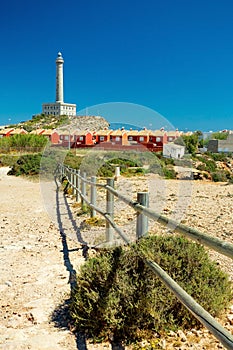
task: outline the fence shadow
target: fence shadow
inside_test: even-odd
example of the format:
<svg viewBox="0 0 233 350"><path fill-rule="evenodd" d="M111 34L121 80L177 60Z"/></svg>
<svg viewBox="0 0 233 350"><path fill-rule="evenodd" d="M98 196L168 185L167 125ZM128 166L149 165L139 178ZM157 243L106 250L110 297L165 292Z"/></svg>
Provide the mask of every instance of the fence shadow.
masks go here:
<svg viewBox="0 0 233 350"><path fill-rule="evenodd" d="M62 241L62 249L64 265L69 273L69 279L70 289L71 293L75 288L77 284L76 272L71 262L70 257L70 252L81 250L83 255L86 260L88 256L88 249L87 244L82 238L80 229L77 225L69 206L67 199L64 193L62 193L62 204L65 204L66 213L65 217L69 219L73 229L76 233L77 241L82 244L82 248L69 249L67 241L67 237L65 233L64 234L65 228L62 219L63 215L60 210L61 206L60 197L61 193L59 190L59 183L55 177L56 191L56 212L57 220ZM69 312L69 306L71 302L71 298L69 298L60 305L55 309L52 315L52 320L56 327L64 329L72 330L72 325L71 318ZM79 350L87 350L87 344L85 334L76 331L75 335L77 348ZM117 343L111 342L111 346L112 350L124 350L125 348L121 343Z"/></svg>
<svg viewBox="0 0 233 350"><path fill-rule="evenodd" d="M62 242L62 249L64 265L69 273L69 281L71 293L77 285L76 271L73 266L70 259L70 252L77 251L83 248L71 249L69 251L66 234L64 232L64 226L62 221L62 217L60 209L59 189L59 185L55 177L56 191L56 215ZM71 300L70 298L66 300L54 310L51 318L57 328L72 330L71 318L69 312L69 307ZM78 241L84 244L85 243L82 239L79 228L77 226L71 212L64 194L63 193L63 198L66 208L67 212L66 219L68 218L72 224L73 228L77 233L77 237ZM87 350L86 340L84 335L80 333L75 333L77 349L82 350ZM85 252L82 253L85 254Z"/></svg>

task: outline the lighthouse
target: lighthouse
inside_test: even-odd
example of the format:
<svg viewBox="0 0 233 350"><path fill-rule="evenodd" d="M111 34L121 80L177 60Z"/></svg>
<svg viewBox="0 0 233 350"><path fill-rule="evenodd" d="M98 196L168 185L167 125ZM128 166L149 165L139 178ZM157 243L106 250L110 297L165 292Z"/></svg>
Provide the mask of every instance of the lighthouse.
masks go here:
<svg viewBox="0 0 233 350"><path fill-rule="evenodd" d="M59 52L56 61L56 102L64 102L64 98L63 83L63 67L64 61L61 52Z"/></svg>
<svg viewBox="0 0 233 350"><path fill-rule="evenodd" d="M58 116L63 115L72 116L76 116L76 104L66 103L64 101L64 95L63 74L63 70L64 60L60 51L58 54L56 60L56 98L55 103L43 103L42 108L42 113L46 115L51 115Z"/></svg>

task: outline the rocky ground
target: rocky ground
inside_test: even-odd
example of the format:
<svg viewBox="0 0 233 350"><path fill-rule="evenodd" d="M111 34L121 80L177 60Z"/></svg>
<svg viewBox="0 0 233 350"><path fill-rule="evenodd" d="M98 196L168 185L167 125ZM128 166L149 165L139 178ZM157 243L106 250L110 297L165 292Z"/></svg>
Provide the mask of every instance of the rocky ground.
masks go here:
<svg viewBox="0 0 233 350"><path fill-rule="evenodd" d="M0 168L0 288L0 349L59 349L106 349L113 348L108 344L87 344L71 332L63 311L67 308L65 303L69 298L70 289L74 282L76 273L85 260L81 243L97 245L105 241L105 227L93 227L84 222L87 216L76 216L80 209L70 196L64 198L61 191L57 191L56 186L49 188L38 183L6 175L6 168ZM116 188L131 198L136 198L136 192L147 190L151 192L150 206L160 212L186 224L197 228L202 231L233 243L232 207L233 185L180 181L163 181L149 176L142 178L138 177L132 181L124 178L117 179ZM217 340L205 330L172 333L167 338L158 340L158 348L165 349L216 349L223 348ZM135 240L135 214L120 202L116 200L116 221L131 240ZM233 281L233 265L231 260L212 252L211 256L218 261L222 268L229 273ZM233 329L233 305L219 321L232 333ZM98 203L100 207L105 208L105 193L101 190ZM158 223L150 221L149 226L151 231L157 231ZM169 226L162 229L167 232L172 231ZM143 342L140 347L146 349L147 344ZM51 199L56 198L56 202Z"/></svg>

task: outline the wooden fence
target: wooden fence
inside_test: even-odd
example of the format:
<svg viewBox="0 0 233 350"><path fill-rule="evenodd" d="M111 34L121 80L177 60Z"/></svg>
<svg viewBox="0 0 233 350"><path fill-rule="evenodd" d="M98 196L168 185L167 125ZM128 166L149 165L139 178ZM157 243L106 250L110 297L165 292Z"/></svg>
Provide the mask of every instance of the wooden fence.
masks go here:
<svg viewBox="0 0 233 350"><path fill-rule="evenodd" d="M176 231L224 255L233 259L233 245L214 237L208 235L197 230L181 224L164 216L159 214L148 208L149 196L148 192L139 192L137 195L137 202L133 201L114 189L114 178L108 178L105 184L97 183L97 178L93 176L88 180L85 172L81 174L79 170L72 169L66 166L59 164L56 170L55 175L61 180L68 179L67 188L70 186L77 202L81 201L83 209L88 205L91 210L91 216L94 217L97 212L105 218L106 222L106 241L111 245L113 241L113 230L116 231L126 244L131 243L119 226L114 221L114 198L116 197L134 209L137 213L137 219L135 231L137 239L147 234L148 228L148 219L156 220L163 225L168 225ZM227 349L233 349L233 336L222 326L199 304L183 289L156 263L148 258L144 257L145 263L176 296L179 300ZM96 205L98 188L104 188L106 191L106 211L104 211ZM90 186L90 199L87 195L87 186Z"/></svg>

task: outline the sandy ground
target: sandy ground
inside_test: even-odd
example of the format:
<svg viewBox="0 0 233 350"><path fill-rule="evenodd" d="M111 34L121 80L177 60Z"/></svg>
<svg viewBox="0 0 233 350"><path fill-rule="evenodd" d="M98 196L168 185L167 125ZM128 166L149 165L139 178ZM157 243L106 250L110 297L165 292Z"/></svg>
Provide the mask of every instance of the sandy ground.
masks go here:
<svg viewBox="0 0 233 350"><path fill-rule="evenodd" d="M0 282L0 349L77 349L74 335L66 329L55 327L51 318L55 317L54 311L58 305L68 298L70 290L69 278L70 272L64 259L62 239L58 230L45 211L41 197L39 184L27 181L21 178L6 176L5 168L0 168L0 175ZM75 255L76 264L82 263L83 259L81 253L77 252L70 252L69 255ZM68 239L70 248L78 248L76 243Z"/></svg>
<svg viewBox="0 0 233 350"><path fill-rule="evenodd" d="M76 213L78 209L70 198L65 198L52 186L42 185L42 193L46 203L46 208L41 195L41 187L39 183L33 182L20 178L6 176L6 168L0 168L0 323L0 349L59 349L110 349L108 344L102 345L84 344L71 333L61 310L65 309L64 301L69 299L70 288L81 265L84 261L83 254L80 243L98 244L104 241L105 228L93 228L83 225L83 217L77 218ZM118 189L130 196L138 191L149 189L153 194L150 199L151 206L158 209L162 214L170 216L184 223L225 240L233 243L232 207L233 185L216 184L196 182L191 184L187 182L165 181L162 186L155 180L138 178L129 186L129 180L121 178L116 185ZM206 331L190 336L193 340L191 344L188 333L179 345L178 349L218 349L222 346ZM115 218L121 225L122 229L133 241L135 234L135 214L129 210L123 205L116 202L118 213ZM233 265L231 260L212 252L213 259L217 259L224 270L228 272L233 280ZM232 334L233 328L233 306L227 312L225 318L221 321ZM105 207L105 198L103 192L99 197L99 206ZM162 349L174 349L167 341L160 344ZM150 222L150 230L157 230L159 224ZM162 230L169 231L170 227L166 227ZM54 205L56 198L58 206Z"/></svg>

